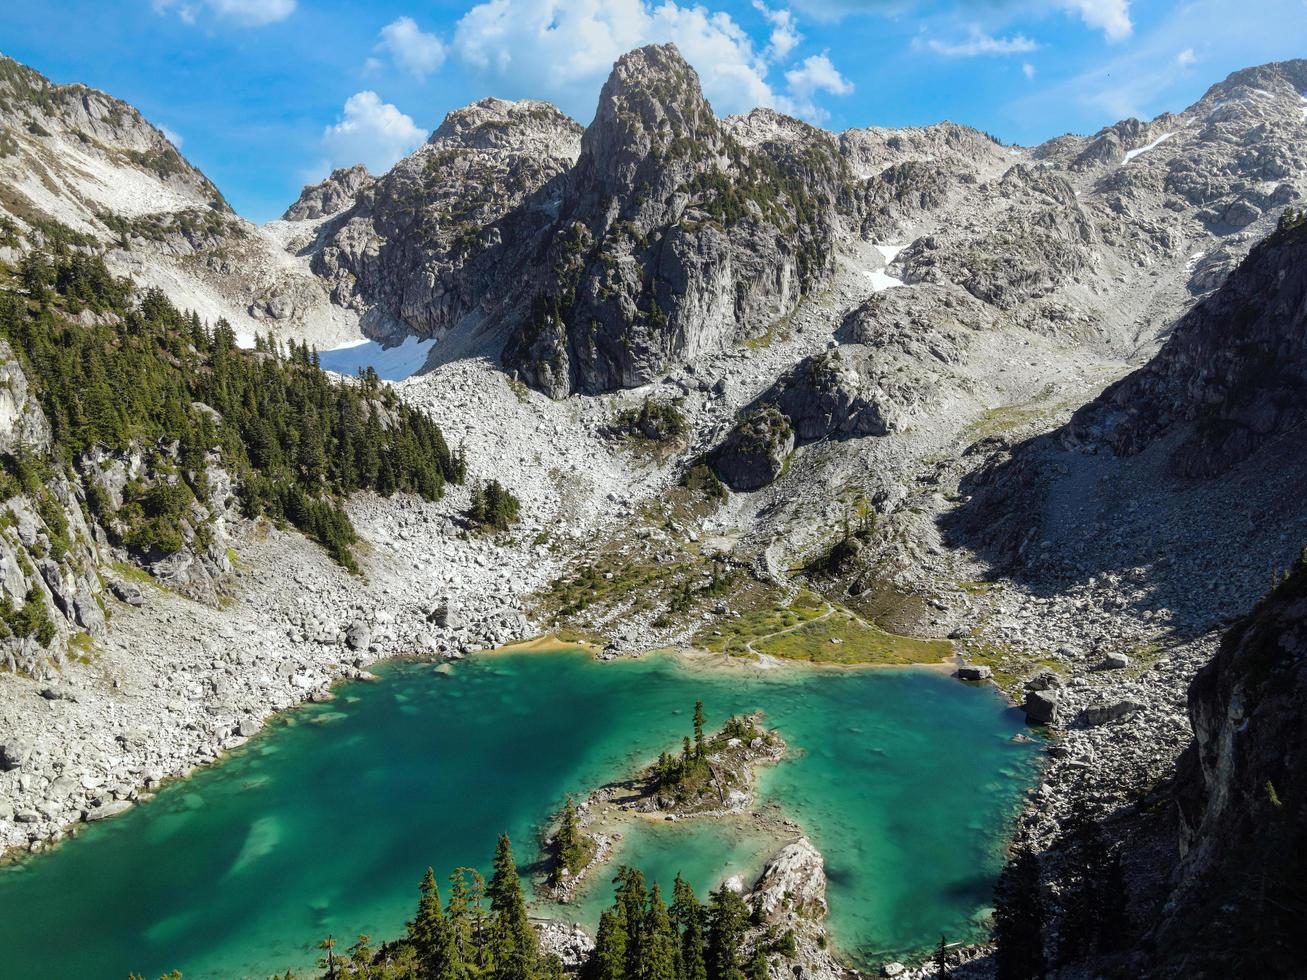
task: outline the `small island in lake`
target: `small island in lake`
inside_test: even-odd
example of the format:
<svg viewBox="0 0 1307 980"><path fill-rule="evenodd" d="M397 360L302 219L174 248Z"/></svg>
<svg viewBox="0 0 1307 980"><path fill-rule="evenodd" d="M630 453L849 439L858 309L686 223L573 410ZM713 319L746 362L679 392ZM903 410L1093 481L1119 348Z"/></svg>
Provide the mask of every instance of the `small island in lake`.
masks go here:
<svg viewBox="0 0 1307 980"><path fill-rule="evenodd" d="M684 736L678 753L665 752L630 779L611 782L593 791L579 806L569 797L556 822L554 832L544 843L549 869L545 891L558 902L570 902L584 882L612 856L621 823L633 819L656 817L669 820L740 815L754 808L758 767L779 762L787 748L777 731L762 728L762 713L731 717L713 736L705 733L702 701L695 702L693 732Z"/></svg>

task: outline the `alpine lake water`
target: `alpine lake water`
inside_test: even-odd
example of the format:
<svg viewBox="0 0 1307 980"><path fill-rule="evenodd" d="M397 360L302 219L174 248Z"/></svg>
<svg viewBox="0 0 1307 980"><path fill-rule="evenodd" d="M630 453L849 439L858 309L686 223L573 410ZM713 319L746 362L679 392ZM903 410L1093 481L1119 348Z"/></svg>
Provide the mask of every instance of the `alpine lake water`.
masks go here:
<svg viewBox="0 0 1307 980"><path fill-rule="evenodd" d="M668 653L602 664L581 652L479 654L440 674L428 663L394 662L377 668L378 682L344 684L334 702L294 709L219 763L166 786L153 800L82 832L53 851L0 868L0 976L122 978L181 969L187 979L265 977L277 971L312 969L317 940L332 933L344 948L361 932L380 940L400 935L416 904L418 881L429 864L441 881L459 865L488 867L498 833L509 831L525 879L538 855L538 835L569 792L580 796L675 747L690 729L693 702L702 698L711 730L731 715L762 710L791 746L786 760L761 774L760 801L798 823L826 857L832 934L840 950L855 962L872 963L933 945L943 932L953 941L979 936L1012 817L1037 774L1038 746L1020 737L1022 719L993 691L922 669L710 668ZM702 897L731 873L751 881L774 847L744 820L641 822L626 831L614 858L571 908L533 908L594 926L619 862L639 867L668 891L680 871Z"/></svg>

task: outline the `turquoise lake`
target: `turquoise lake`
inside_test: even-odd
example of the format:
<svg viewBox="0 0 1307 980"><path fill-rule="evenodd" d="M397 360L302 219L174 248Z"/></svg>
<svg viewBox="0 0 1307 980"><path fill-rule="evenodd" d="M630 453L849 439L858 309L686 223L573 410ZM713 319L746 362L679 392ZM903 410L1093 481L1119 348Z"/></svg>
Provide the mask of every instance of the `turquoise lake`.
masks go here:
<svg viewBox="0 0 1307 980"><path fill-rule="evenodd" d="M601 664L581 653L526 653L475 656L440 676L430 664L394 663L378 668L379 682L342 685L335 702L296 709L219 764L166 787L154 800L85 831L52 852L0 870L0 977L116 978L181 969L187 979L253 977L312 966L316 941L330 933L347 946L360 931L380 940L398 935L416 903L418 881L429 864L441 881L458 865L488 866L498 833L510 832L524 873L535 859L540 829L568 793L581 794L678 745L700 697L712 729L732 714L761 709L790 744L790 756L761 777L760 798L797 822L826 856L832 931L840 948L861 963L979 934L1011 820L1037 775L1038 745L1017 739L1022 719L995 692L924 670L706 669L667 655ZM628 831L616 857L666 885L681 870L702 895L731 873L755 874L767 850L739 826L689 821ZM609 874L566 915L592 924L609 891Z"/></svg>

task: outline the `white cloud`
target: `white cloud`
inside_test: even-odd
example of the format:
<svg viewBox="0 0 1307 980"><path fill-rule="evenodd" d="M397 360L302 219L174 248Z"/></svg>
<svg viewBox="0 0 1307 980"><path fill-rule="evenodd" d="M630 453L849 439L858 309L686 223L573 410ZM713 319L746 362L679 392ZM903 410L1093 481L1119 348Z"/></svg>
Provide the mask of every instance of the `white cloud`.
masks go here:
<svg viewBox="0 0 1307 980"><path fill-rule="evenodd" d="M767 53L768 57L774 60L783 60L802 41L802 36L798 31L793 13L788 9L772 9L760 0L754 0L753 5L772 26Z"/></svg>
<svg viewBox="0 0 1307 980"><path fill-rule="evenodd" d="M1183 50L1176 57L1175 61L1177 65L1183 68L1192 66L1197 63L1198 58L1193 48L1191 47Z"/></svg>
<svg viewBox="0 0 1307 980"><path fill-rule="evenodd" d="M946 41L935 39L915 42L914 46L919 47L923 46L931 51L946 57L969 58L990 55L1007 55L1033 52L1039 46L1032 40L1021 34L1016 34L1009 37L994 37L982 31L978 26L972 25L966 39L961 41Z"/></svg>
<svg viewBox="0 0 1307 980"><path fill-rule="evenodd" d="M200 10L205 7L215 16L242 26L257 27L284 20L294 12L297 5L296 0L197 0L191 3L184 0L152 0L155 13L162 14L175 10L179 18L187 24L193 24L197 21Z"/></svg>
<svg viewBox="0 0 1307 980"><path fill-rule="evenodd" d="M1037 70L1034 65L1029 62L1025 62L1022 66L1022 72L1026 79L1030 80L1035 77Z"/></svg>
<svg viewBox="0 0 1307 980"><path fill-rule="evenodd" d="M182 136L165 125L158 125L160 131L169 142L176 148L180 150L184 141Z"/></svg>
<svg viewBox="0 0 1307 980"><path fill-rule="evenodd" d="M387 51L397 65L418 79L423 79L440 68L446 57L445 47L438 36L423 32L411 17L402 16L382 28L376 50ZM369 68L374 67L370 64L375 59L369 59Z"/></svg>
<svg viewBox="0 0 1307 980"><path fill-rule="evenodd" d="M324 130L322 142L328 157L327 168L347 166L362 162L374 174L382 173L423 141L425 135L408 116L389 103L383 103L374 91L360 91L346 101L340 121Z"/></svg>
<svg viewBox="0 0 1307 980"><path fill-rule="evenodd" d="M816 121L823 121L829 114L814 103L814 96L822 92L840 96L852 94L855 86L837 70L826 52L819 55L809 56L797 67L784 72L788 88L788 95L785 101L790 111Z"/></svg>
<svg viewBox="0 0 1307 980"><path fill-rule="evenodd" d="M797 26L788 10L762 9L772 28L768 45L762 50L729 14L700 6L682 6L674 0L486 0L469 10L457 24L450 48L463 63L506 96L547 98L585 122L591 116L597 91L619 56L634 48L653 43L673 42L699 73L705 94L719 114L742 112L758 106L772 106L789 111L804 111L797 101L774 88L767 73L798 44Z"/></svg>
<svg viewBox="0 0 1307 980"><path fill-rule="evenodd" d="M1068 10L1079 14L1084 23L1093 29L1102 30L1108 41L1120 41L1130 36L1133 31L1133 24L1129 14L1130 0L1061 0L1062 6Z"/></svg>

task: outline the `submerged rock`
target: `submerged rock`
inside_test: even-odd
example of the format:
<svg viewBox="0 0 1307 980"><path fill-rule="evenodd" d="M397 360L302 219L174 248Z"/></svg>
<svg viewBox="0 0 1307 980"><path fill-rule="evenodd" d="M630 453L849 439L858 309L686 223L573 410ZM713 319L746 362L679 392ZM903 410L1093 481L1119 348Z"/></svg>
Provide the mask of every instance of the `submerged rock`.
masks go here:
<svg viewBox="0 0 1307 980"><path fill-rule="evenodd" d="M124 812L132 807L133 803L127 800L120 800L106 803L83 812L83 819L87 822L94 822L108 818Z"/></svg>

